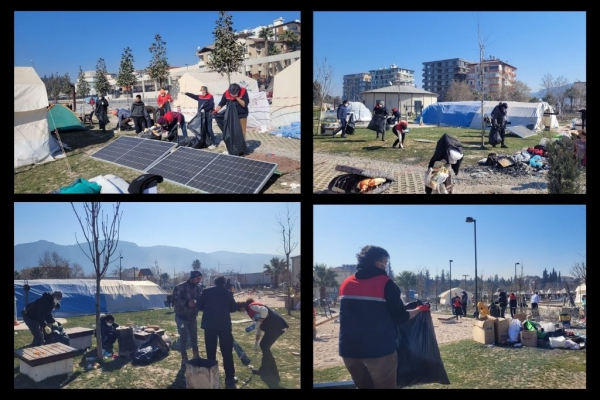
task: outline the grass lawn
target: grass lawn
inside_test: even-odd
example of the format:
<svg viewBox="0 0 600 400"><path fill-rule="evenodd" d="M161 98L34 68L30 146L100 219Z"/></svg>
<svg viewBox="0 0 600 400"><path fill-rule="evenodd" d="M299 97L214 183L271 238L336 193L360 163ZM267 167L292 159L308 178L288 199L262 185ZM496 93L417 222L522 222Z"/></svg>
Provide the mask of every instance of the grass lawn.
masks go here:
<svg viewBox="0 0 600 400"><path fill-rule="evenodd" d="M439 348L444 367L450 381L450 385L432 384L417 385L407 388L414 389L561 389L586 389L586 349L577 350L530 347L517 348L500 346L488 347L469 339L440 345ZM313 382L318 383L348 381L352 379L344 366L314 370Z"/></svg>
<svg viewBox="0 0 600 400"><path fill-rule="evenodd" d="M148 325L159 325L174 342L167 357L143 366L132 365L131 360L120 356L115 359L105 359L99 369L86 370L86 357L96 357L96 339L93 338L92 349L75 358L73 373L70 377L63 375L52 377L38 383L19 373L19 358L14 358L14 389L33 388L100 389L125 388L163 389L174 388L186 388L185 371L180 369L181 358L175 338L170 335L177 332L172 308L146 311L118 313L114 314L116 323L122 326L133 325L141 326ZM300 388L300 311L292 311L289 317L286 309L274 309L285 318L290 327L275 343L271 349L277 363L281 378L281 386L285 388ZM251 366L258 368L261 363L261 352L253 350L255 332L246 333L245 329L250 323L233 324L233 336L246 352L251 360ZM246 389L267 389L267 385L256 375L252 375L250 368L243 365L234 352L234 360L238 382L237 387ZM79 326L91 328L95 323L95 315L70 317L63 326L67 328ZM14 350L31 345L32 336L28 330L15 330L14 341ZM202 329L198 327L200 356L205 359L204 334ZM221 355L217 348L217 361L219 365L221 388L225 387ZM240 313L232 313L232 321L247 319ZM118 353L118 341L113 349ZM193 355L188 345L188 357ZM197 317L199 326L202 313Z"/></svg>

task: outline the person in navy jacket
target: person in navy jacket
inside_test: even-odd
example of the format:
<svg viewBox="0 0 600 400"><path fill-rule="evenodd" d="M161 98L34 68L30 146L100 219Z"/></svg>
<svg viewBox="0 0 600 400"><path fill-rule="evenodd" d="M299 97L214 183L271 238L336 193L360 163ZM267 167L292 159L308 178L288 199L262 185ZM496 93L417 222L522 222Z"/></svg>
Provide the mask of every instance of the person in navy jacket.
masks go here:
<svg viewBox="0 0 600 400"><path fill-rule="evenodd" d="M206 125L209 139L208 148L212 150L215 146L215 142L214 133L212 129L212 124L213 116L212 112L215 106L214 99L213 95L208 92L207 86L201 86L199 95L187 92L183 92L183 94L197 101L198 103L198 114L203 114L203 118L202 122Z"/></svg>
<svg viewBox="0 0 600 400"><path fill-rule="evenodd" d="M348 100L344 100L337 108L337 119L340 125L337 129L333 131L333 138L340 130L342 133L341 138L346 137L346 130L348 111L348 107L349 103Z"/></svg>

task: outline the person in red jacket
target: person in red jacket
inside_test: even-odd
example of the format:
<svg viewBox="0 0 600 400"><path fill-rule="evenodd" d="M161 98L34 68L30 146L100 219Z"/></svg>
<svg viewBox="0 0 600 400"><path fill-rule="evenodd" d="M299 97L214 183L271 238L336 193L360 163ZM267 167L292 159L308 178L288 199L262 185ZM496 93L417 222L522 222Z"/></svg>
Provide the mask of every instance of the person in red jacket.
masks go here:
<svg viewBox="0 0 600 400"><path fill-rule="evenodd" d="M171 104L173 100L172 96L166 92L164 88L161 88L157 97L158 113L159 116L164 116L167 112L171 111Z"/></svg>
<svg viewBox="0 0 600 400"><path fill-rule="evenodd" d="M157 125L161 126L162 129L169 132L168 137L168 141L175 141L177 138L178 132L176 128L178 124L181 127L183 138L187 138L187 132L185 119L184 115L178 112L170 111L157 119L156 124Z"/></svg>
<svg viewBox="0 0 600 400"><path fill-rule="evenodd" d="M214 114L218 113L219 111L225 104L230 105L236 105L238 115L241 125L243 134L245 140L246 134L247 119L249 112L248 103L249 105L249 96L246 88L241 88L239 84L233 83L229 87L225 92L217 106L213 111Z"/></svg>
<svg viewBox="0 0 600 400"><path fill-rule="evenodd" d="M407 129L408 125L407 121L403 120L402 120L393 127L392 130L393 133L397 138L393 144L392 147L393 148L398 144L398 149L403 149L404 147L403 143L405 138L405 132Z"/></svg>

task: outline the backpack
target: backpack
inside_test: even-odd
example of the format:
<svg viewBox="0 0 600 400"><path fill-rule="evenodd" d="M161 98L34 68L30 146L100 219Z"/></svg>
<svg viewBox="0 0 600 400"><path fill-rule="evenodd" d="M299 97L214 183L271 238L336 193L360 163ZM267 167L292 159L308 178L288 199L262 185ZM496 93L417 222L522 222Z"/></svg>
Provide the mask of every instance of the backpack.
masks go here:
<svg viewBox="0 0 600 400"><path fill-rule="evenodd" d="M459 298L455 298L454 301L453 306L459 308L457 307L462 307L462 303L460 299Z"/></svg>

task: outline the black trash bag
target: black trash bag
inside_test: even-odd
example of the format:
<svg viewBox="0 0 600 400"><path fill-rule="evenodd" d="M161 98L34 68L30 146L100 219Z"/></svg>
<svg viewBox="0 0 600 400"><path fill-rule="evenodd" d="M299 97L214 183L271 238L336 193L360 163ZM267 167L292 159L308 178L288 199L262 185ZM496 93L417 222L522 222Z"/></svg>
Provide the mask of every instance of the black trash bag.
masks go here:
<svg viewBox="0 0 600 400"><path fill-rule="evenodd" d="M193 148L200 149L208 147L208 133L205 122L205 114L201 112L197 114L191 119L187 125L187 130L192 132L194 134L193 138L189 141L188 146Z"/></svg>
<svg viewBox="0 0 600 400"><path fill-rule="evenodd" d="M450 382L444 367L439 350L435 334L432 317L430 312L424 312L417 315L404 324L399 327L397 354L398 358L397 377L397 387L401 388L416 385L435 383L447 385L451 383ZM413 309L423 303L419 300L406 304L406 309Z"/></svg>
<svg viewBox="0 0 600 400"><path fill-rule="evenodd" d="M66 345L70 345L70 339L61 324L57 322L57 323L52 325L51 332L50 334L46 334L44 330L44 344L58 343L62 343Z"/></svg>
<svg viewBox="0 0 600 400"><path fill-rule="evenodd" d="M383 172L369 169L362 169L346 166L337 165L335 169L338 171L347 172L346 174L336 176L328 183L328 194L378 194L388 190L392 183L395 181L392 176ZM362 193L359 185L361 181L372 178L384 178L386 181L374 187L371 187Z"/></svg>
<svg viewBox="0 0 600 400"><path fill-rule="evenodd" d="M439 140L438 140L434 154L430 160L428 168L432 168L436 161L441 161L443 160L447 163L449 163L449 151L453 149L457 151L461 154L463 154L463 146L461 142L456 138L446 133L445 132ZM458 175L461 163L464 158L464 156L454 164L451 164L451 167L455 174Z"/></svg>
<svg viewBox="0 0 600 400"><path fill-rule="evenodd" d="M153 332L146 341L137 348L133 355L132 364L146 364L164 358L169 354L170 350L169 346L164 341L161 336Z"/></svg>
<svg viewBox="0 0 600 400"><path fill-rule="evenodd" d="M385 127L386 125L386 118L385 116L380 114L375 114L377 115L373 116L367 127L367 129L372 130L379 133L384 133L386 129Z"/></svg>
<svg viewBox="0 0 600 400"><path fill-rule="evenodd" d="M497 129L492 128L490 131L489 136L489 144L493 146L500 144L502 140L501 137L499 130Z"/></svg>
<svg viewBox="0 0 600 400"><path fill-rule="evenodd" d="M225 142L227 150L230 155L240 156L246 154L246 144L236 106L233 104L227 105L223 121L223 141ZM230 104L233 100L229 100Z"/></svg>

